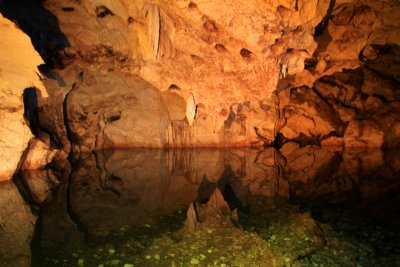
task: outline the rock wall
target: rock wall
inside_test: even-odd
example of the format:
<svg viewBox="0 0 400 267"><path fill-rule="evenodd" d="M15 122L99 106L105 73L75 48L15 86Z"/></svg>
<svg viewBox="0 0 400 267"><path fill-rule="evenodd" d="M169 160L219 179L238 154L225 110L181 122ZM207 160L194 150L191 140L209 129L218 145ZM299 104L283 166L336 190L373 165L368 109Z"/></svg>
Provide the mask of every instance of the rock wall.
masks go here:
<svg viewBox="0 0 400 267"><path fill-rule="evenodd" d="M77 150L112 147L257 146L270 143L274 140L276 116L274 91L283 68L291 75L302 71L307 54L312 55L318 46L313 37L313 30L324 17L329 7L329 1L286 2L278 4L274 1L254 1L238 3L199 3L187 1L162 2L142 1L116 1L112 3L104 3L100 1L83 1L79 4L72 1L46 1L45 7L57 17L60 29L68 39L69 45L62 57L65 67L48 70L46 83L56 95L66 95L67 118L58 117L58 127L48 127L51 131L62 128L62 121L67 120L68 128L64 131L55 130L62 135L69 131L73 148ZM57 110L61 101L59 96L43 106L45 114L61 114ZM45 115L43 121L55 121ZM106 99L119 99L117 104Z"/></svg>
<svg viewBox="0 0 400 267"><path fill-rule="evenodd" d="M23 93L26 88L35 88L39 96L46 97L47 92L40 80L40 75L37 66L44 63L39 55L34 49L28 37L12 22L0 15L0 30L1 34L0 43L0 141L0 181L10 179L16 168L24 151L27 146L29 141L33 136L24 117Z"/></svg>
<svg viewBox="0 0 400 267"><path fill-rule="evenodd" d="M399 46L395 45L375 46L377 54L376 59L365 62L361 67L351 70L346 70L322 77L309 86L280 89L279 93L280 105L280 115L278 129L286 139L305 143L309 142L324 145L335 145L341 147L397 147L399 138L400 107L398 98L400 81L398 75L400 68L398 62L400 54Z"/></svg>
<svg viewBox="0 0 400 267"><path fill-rule="evenodd" d="M255 0L243 2L155 1L146 0L134 1L120 0L109 2L99 0L63 1L48 0L41 3L26 0L24 5L6 0L0 6L0 11L29 35L34 46L46 63L41 69L43 81L50 97L38 100L38 135L46 144L59 151L55 158L65 158L70 151L85 151L115 147L210 147L280 145L288 140L304 144L334 145L341 147L375 146L396 147L400 135L398 98L400 30L395 17L400 11L398 1L381 0L335 1L265 1ZM41 60L33 50L29 55L4 53L1 57L7 64L10 58L19 63L29 58L27 65L14 63L15 71L2 69L0 78L8 82L1 84L5 106L1 108L2 120L17 120L17 124L5 123L4 132L18 131L19 138L1 140L13 153L6 152L3 156L10 166L4 166L4 177L10 177L31 135L22 118L21 90L30 86L43 89L34 71ZM2 44L18 51L27 51L28 38L13 26L23 42L17 42L24 47L14 46L12 37L2 39ZM12 23L3 19L3 32L10 31ZM15 80L19 83L6 84Z"/></svg>
<svg viewBox="0 0 400 267"><path fill-rule="evenodd" d="M392 126L384 126L380 121L381 117L391 113L390 125L397 123L396 88L396 51L399 40L398 24L390 18L400 6L389 1L257 1L235 3L215 2L176 1L172 4L161 1L117 1L112 4L89 0L79 3L68 1L47 1L45 5L58 19L61 31L66 35L70 44L62 58L66 66L52 70L46 83L51 83L52 91L67 95L65 118L59 116L57 129L62 129L66 120L69 129L56 131L63 136L69 131L74 150L88 150L112 147L250 146L271 145L279 132L286 139L298 142L310 142L351 147L358 146L394 146L397 138ZM391 57L392 71L376 71L372 66L388 60L384 57ZM386 85L385 94L392 95L388 99L376 96L377 88ZM385 108L372 118L368 114L380 105L379 100ZM60 109L59 105L47 104L45 111ZM338 87L326 81L342 79ZM55 121L47 115L43 121ZM343 69L357 69L354 73ZM62 103L53 99L51 103Z"/></svg>

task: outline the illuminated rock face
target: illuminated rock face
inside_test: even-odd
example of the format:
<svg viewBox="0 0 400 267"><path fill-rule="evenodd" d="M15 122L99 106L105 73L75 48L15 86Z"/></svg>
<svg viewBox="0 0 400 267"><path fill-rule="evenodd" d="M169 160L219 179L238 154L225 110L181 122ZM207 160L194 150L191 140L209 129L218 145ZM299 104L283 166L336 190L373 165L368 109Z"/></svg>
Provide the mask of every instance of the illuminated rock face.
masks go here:
<svg viewBox="0 0 400 267"><path fill-rule="evenodd" d="M52 19L44 21L39 15L23 23L35 47L48 64L42 69L49 98L39 100L39 126L49 137L52 147L61 150L65 157L70 150L79 151L116 147L209 147L270 145L279 133L283 140L346 147L373 146L398 146L400 125L397 87L400 82L398 61L399 56L400 33L396 18L400 8L396 1L327 1L266 1L256 0L236 2L216 1L153 1L49 0L42 3ZM6 178L12 173L28 140L32 137L27 127L23 125L21 96L23 89L32 86L42 89L34 69L43 62L31 48L27 38L9 21L2 19L2 30L7 38L2 38L1 44L19 52L3 52L0 76L2 97L8 97L0 119L9 122L0 124L6 132L16 131L21 137L0 140L16 153L6 152L1 156L10 164L2 172ZM24 19L21 12L12 14L12 1L5 1L3 12L17 21ZM21 35L21 43L6 34L10 29Z"/></svg>
<svg viewBox="0 0 400 267"><path fill-rule="evenodd" d="M65 83L65 87L53 86L51 91L59 91L65 94L76 84L67 97L67 119L74 149L83 150L106 147L225 146L259 146L273 141L276 115L274 90L280 77L296 74L304 69L304 60L315 52L317 44L313 37L313 30L327 13L330 1L309 1L296 3L292 1L250 1L233 3L217 2L204 3L193 1L156 2L150 1L114 1L110 3L99 1L83 1L79 3L68 1L47 1L46 6L58 19L61 31L66 35L71 46L66 48L64 60L68 66L62 70L55 70Z"/></svg>
<svg viewBox="0 0 400 267"><path fill-rule="evenodd" d="M319 143L350 146L383 146L397 134L363 116L355 117L361 106L373 109L380 105L373 85L376 79L366 75L358 80L366 84L362 90L356 90L349 79L342 81L336 76L345 69L359 69L363 74L372 68L364 67L382 56L382 45L399 43L398 25L389 16L400 8L387 1L335 1L250 1L230 3L219 1L207 3L192 1L157 2L153 1L115 1L108 3L103 1L87 0L79 3L68 1L47 1L46 6L58 19L61 30L67 37L70 44L63 57L67 67L53 71L66 83L61 87L50 78L45 83L52 87L51 91L66 96L66 117L58 116L59 125L56 129L63 129L66 120L74 150L88 150L109 147L255 146L271 144L279 131L285 139L296 140L311 139ZM396 99L395 86L386 86L390 101ZM44 111L57 111L56 100L50 100ZM365 134L356 129L359 120L367 120ZM390 84L391 78L381 72L384 80L378 82ZM327 85L329 79L339 81L337 86ZM399 109L392 105L387 111L393 114ZM347 84L354 89L343 89L341 83ZM44 114L44 121L55 121ZM397 124L397 118L392 118L391 123ZM342 99L343 90L348 94Z"/></svg>
<svg viewBox="0 0 400 267"><path fill-rule="evenodd" d="M46 91L39 79L37 66L43 62L39 55L34 49L28 37L11 22L0 15L0 31L1 35L0 42L0 163L0 181L10 179L17 166L23 152L27 146L29 141L33 136L24 118L23 94L25 89L30 87L34 87L41 91L42 96L46 96Z"/></svg>

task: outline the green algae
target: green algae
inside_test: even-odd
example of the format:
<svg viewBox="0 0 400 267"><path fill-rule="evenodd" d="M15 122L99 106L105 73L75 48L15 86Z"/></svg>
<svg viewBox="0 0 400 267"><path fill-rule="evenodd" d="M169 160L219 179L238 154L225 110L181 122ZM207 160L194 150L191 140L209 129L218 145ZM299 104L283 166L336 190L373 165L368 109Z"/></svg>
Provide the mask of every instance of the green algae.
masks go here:
<svg viewBox="0 0 400 267"><path fill-rule="evenodd" d="M245 212L239 212L240 223L241 227L235 227L226 220L209 221L198 225L195 231L190 231L184 227L184 214L176 213L167 220L150 226L123 227L124 235L120 235L117 242L110 240L106 242L95 242L87 245L83 243L76 246L72 252L63 252L49 255L46 263L40 266L99 266L103 267L112 266L130 267L135 266L324 266L393 266L400 265L399 248L398 244L388 241L388 235L396 233L377 226L365 219L362 223L349 220L341 213L336 214L331 212L314 218L311 213L292 206L283 206L278 208L258 211L255 215Z"/></svg>

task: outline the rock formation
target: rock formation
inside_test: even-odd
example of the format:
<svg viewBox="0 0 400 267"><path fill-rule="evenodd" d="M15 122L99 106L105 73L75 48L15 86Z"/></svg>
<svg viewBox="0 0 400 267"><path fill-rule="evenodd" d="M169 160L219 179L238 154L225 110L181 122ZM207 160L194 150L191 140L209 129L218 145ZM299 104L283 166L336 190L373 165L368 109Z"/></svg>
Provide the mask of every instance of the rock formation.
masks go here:
<svg viewBox="0 0 400 267"><path fill-rule="evenodd" d="M1 101L0 106L0 163L0 181L10 179L16 169L21 157L29 142L33 136L24 117L24 105L23 98L24 90L30 88L37 90L37 94L45 97L47 94L46 90L40 80L41 75L36 67L44 62L39 55L34 49L28 37L13 23L0 15L0 31L1 35L0 42L0 97Z"/></svg>
<svg viewBox="0 0 400 267"><path fill-rule="evenodd" d="M1 157L8 160L1 171L3 179L11 176L31 135L23 121L21 96L24 89L33 86L49 97L37 99L36 128L30 125L33 133L50 147L58 151L56 158L65 158L71 150L76 152L118 147L211 147L281 145L286 142L342 147L397 147L400 139L399 96L398 89L400 81L399 57L400 33L396 17L400 10L398 1L381 0L313 1L266 1L256 0L241 2L161 1L145 0L137 1L119 0L108 2L97 0L48 0L41 3L25 0L23 4L4 0L0 6L1 13L14 22L30 37L34 46L46 63L40 68L45 91L36 74L36 67L43 63L20 30L10 21L1 17L2 31L7 38L2 38L2 51L16 51L1 54L2 68L0 73L2 101L1 115L4 147ZM18 138L6 139L12 131L18 132ZM23 40L15 45L14 39Z"/></svg>

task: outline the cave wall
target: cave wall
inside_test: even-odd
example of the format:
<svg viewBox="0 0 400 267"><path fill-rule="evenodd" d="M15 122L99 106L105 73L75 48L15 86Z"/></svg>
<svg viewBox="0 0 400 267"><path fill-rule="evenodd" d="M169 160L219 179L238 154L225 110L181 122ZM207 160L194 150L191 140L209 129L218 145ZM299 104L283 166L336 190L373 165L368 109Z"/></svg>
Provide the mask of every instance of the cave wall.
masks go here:
<svg viewBox="0 0 400 267"><path fill-rule="evenodd" d="M396 16L400 11L400 3L387 0L263 1L257 0L229 3L222 1L205 2L193 1L150 1L50 0L40 2L25 0L20 3L5 0L0 6L1 13L16 24L2 18L7 25L22 34L15 25L26 33L46 64L41 66L41 84L14 84L19 113L9 115L23 124L21 92L30 85L42 89L43 83L50 97L38 99L38 116L39 132L35 134L45 144L59 151L55 157L65 158L70 151L84 151L115 147L196 147L263 146L292 141L302 144L314 144L340 147L397 147L400 133L398 97L400 32ZM43 63L33 50L24 57L4 55L4 60L13 64L27 61L31 70ZM27 127L22 126L26 134L12 140L16 145L5 139L11 151L21 151L32 136ZM11 99L11 94L5 93L7 84L1 83L5 97ZM2 39L3 44L11 47L12 39ZM1 75L9 82L15 80L14 76L6 77L3 70ZM13 161L17 162L22 154L12 153ZM19 69L14 72L22 76L26 69ZM9 114L9 107L3 107L1 112ZM35 72L30 72L34 81L38 80ZM4 177L10 177L14 168Z"/></svg>
<svg viewBox="0 0 400 267"><path fill-rule="evenodd" d="M376 59L368 61L358 68L350 70L346 70L322 77L314 82L311 86L289 87L280 90L280 116L278 126L278 130L286 139L305 144L310 143L322 145L333 145L341 147L397 147L399 143L399 126L400 118L399 113L400 109L399 102L399 79L400 67L398 63L400 54L399 45L387 45L375 47L379 54Z"/></svg>
<svg viewBox="0 0 400 267"><path fill-rule="evenodd" d="M274 1L254 1L239 3L198 3L187 1L166 2L162 1L116 1L111 4L99 1L83 1L79 4L73 1L46 1L45 7L57 17L60 28L70 43L63 56L64 67L51 70L51 77L45 83L51 84L51 91L68 92L66 113L73 148L81 151L106 147L259 146L274 141L277 116L275 91L280 74L281 65L285 65L288 73L292 74L302 71L307 53L312 55L318 46L313 37L313 30L324 17L329 7L329 1L311 1L295 3L290 1L278 4ZM52 104L46 104L45 113L56 108L51 108ZM58 118L61 129L64 119ZM119 99L114 105L109 99ZM43 121L53 120L46 117Z"/></svg>
<svg viewBox="0 0 400 267"><path fill-rule="evenodd" d="M74 149L86 150L110 147L252 146L272 144L278 132L287 140L344 146L393 146L397 131L380 123L378 114L372 120L367 114L382 100L386 111L380 111L381 117L390 114L392 124L396 125L398 108L393 97L386 100L378 97L364 85L353 85L357 83L388 85L385 90L395 94L397 87L395 74L374 71L375 76L360 74L366 72L374 62L384 62L384 54L389 55L393 68L392 72L396 73L396 46L399 42L398 26L392 15L399 11L399 5L390 1L254 1L242 3L199 3L195 1L176 1L172 4L162 1L116 1L111 4L100 1L83 1L79 4L72 1L46 1L45 5L58 19L60 29L68 39L70 46L66 48L62 60L65 66L51 70L53 78L44 82L51 83L53 92L68 92L66 119ZM317 89L328 79L338 80L337 76L346 69L355 70L359 79L342 78L346 88L329 84L330 88ZM342 101L343 90L355 99ZM328 100L323 90L334 92ZM59 118L59 128L63 128L65 118ZM44 121L55 120L45 117ZM118 101L112 105L111 99Z"/></svg>
<svg viewBox="0 0 400 267"><path fill-rule="evenodd" d="M40 75L37 66L44 62L39 55L34 49L28 36L18 29L15 24L0 15L0 30L1 34L0 43L0 141L0 181L10 179L16 168L24 151L33 135L24 116L23 94L25 89L32 88L36 91L38 96L47 97L47 92L40 80Z"/></svg>

